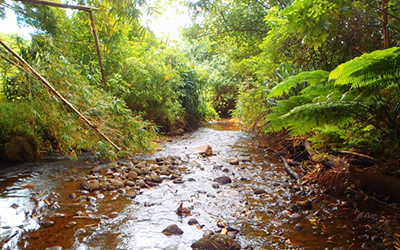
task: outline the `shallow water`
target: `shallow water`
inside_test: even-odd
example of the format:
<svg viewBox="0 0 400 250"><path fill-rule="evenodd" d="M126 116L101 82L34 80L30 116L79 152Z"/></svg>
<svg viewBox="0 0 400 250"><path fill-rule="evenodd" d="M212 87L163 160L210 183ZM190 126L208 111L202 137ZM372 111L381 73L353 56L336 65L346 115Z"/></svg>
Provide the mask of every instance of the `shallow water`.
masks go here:
<svg viewBox="0 0 400 250"><path fill-rule="evenodd" d="M135 157L153 163L157 157L180 156L183 162L178 168L185 182L177 185L170 180L164 180L160 185L150 188L142 189L142 193L131 200L116 191L99 194L88 194L84 202L78 202L73 193L79 198L79 180L84 178L92 167L101 164L90 159L73 162L66 159L53 162L30 164L9 168L3 168L0 173L0 239L3 245L1 249L44 249L58 245L65 249L191 249L190 245L201 238L205 230L218 231L217 221L240 231L235 236L242 247L252 249L359 249L366 240L357 236L365 233L365 228L356 223L354 219L357 215L354 209L349 209L342 200L327 195L318 187L300 185L288 176L278 157L266 154L265 149L255 147L253 135L241 132L231 121L215 122L192 133L160 144L161 148L154 154ZM189 150L206 144L212 146L214 155L206 158L192 153ZM288 207L296 202L310 200L312 205L312 209L302 209L297 212L289 212ZM174 223L185 232L179 236L165 236L161 230ZM191 216L181 217L174 212L183 201L183 206L191 208ZM232 183L215 187L214 178L227 175L232 179ZM190 226L187 222L192 218L196 219L202 227ZM239 165L228 164L233 159L241 160ZM256 189L266 190L264 194L253 194Z"/></svg>

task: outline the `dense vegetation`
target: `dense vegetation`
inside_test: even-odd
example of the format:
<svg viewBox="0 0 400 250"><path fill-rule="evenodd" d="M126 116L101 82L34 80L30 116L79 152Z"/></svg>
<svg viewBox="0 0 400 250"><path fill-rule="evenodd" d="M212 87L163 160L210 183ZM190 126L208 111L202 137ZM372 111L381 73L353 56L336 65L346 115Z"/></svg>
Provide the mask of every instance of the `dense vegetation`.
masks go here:
<svg viewBox="0 0 400 250"><path fill-rule="evenodd" d="M103 84L88 12L76 11L68 15L64 9L40 5L16 3L10 6L3 2L4 7L10 7L19 13L20 22L34 26L37 30L29 42L17 36L0 37L43 76L70 102L101 131L123 150L118 152L118 157L139 152L151 151L157 135L161 133L173 134L181 131L194 129L208 116L212 117L215 111L207 105L202 90L202 76L198 74L185 56L174 48L167 48L165 44L160 42L147 30L140 23L141 10L151 14L153 10L143 2L127 1L123 2L107 1L94 1L77 3L99 8L94 13L98 36L101 42L101 50L107 83ZM0 122L1 126L0 149L4 150L22 137L29 138L28 143L40 152L61 151L74 157L81 151L99 152L104 157L113 158L117 157L115 149L83 122L44 86L40 81L17 62L3 47L0 51L1 67Z"/></svg>
<svg viewBox="0 0 400 250"><path fill-rule="evenodd" d="M353 151L367 154L387 162L399 158L399 114L400 108L399 83L399 50L400 6L398 1L322 1L318 0L270 1L245 0L217 1L200 1L195 4L189 4L198 23L184 33L195 47L205 43L210 47L207 51L208 58L222 60L218 65L229 65L229 70L218 71L224 76L223 84L232 84L231 93L239 93L235 98L236 107L233 114L242 120L246 128L263 134L288 132L290 136L302 136L312 142L314 147L325 152L334 152L342 150ZM215 94L229 96L220 88L216 88ZM390 170L398 172L398 166Z"/></svg>
<svg viewBox="0 0 400 250"><path fill-rule="evenodd" d="M153 137L158 132L175 134L182 129L190 130L217 113L222 117L233 115L239 117L247 129L264 134L286 131L290 136L305 136L318 150L331 151L349 150L367 154L388 161L400 158L400 128L399 124L400 100L400 48L400 1L296 0L259 1L255 0L203 0L186 2L193 22L191 27L184 30L182 42L172 47L158 41L140 22L142 12L157 13L144 1L94 1L75 2L100 9L94 12L107 76L107 85L103 86L87 13L78 10L67 16L64 10L40 5L14 4L13 8L18 11L21 21L39 29L30 43L17 37L2 37L17 51L116 143L124 147L123 154L150 150ZM109 157L115 157L112 147L103 141L55 98L33 77L16 64L7 52L0 50L2 91L0 98L0 118L2 129L0 136L0 147L5 147L13 137L23 135L31 139L41 151L58 150L68 153L85 149L101 152Z"/></svg>

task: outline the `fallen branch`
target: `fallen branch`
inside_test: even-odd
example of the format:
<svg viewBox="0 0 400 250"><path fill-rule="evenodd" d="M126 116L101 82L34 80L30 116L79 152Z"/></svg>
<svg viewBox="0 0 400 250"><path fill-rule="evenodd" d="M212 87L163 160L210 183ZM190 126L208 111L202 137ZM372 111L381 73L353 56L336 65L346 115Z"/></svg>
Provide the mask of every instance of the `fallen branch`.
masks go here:
<svg viewBox="0 0 400 250"><path fill-rule="evenodd" d="M348 154L357 156L369 159L374 160L374 157L372 157L368 155L363 154L355 152L347 151L339 151L339 153Z"/></svg>
<svg viewBox="0 0 400 250"><path fill-rule="evenodd" d="M282 161L283 162L285 167L289 174L297 180L300 180L301 179L299 175L293 170L287 162L285 158L281 157Z"/></svg>
<svg viewBox="0 0 400 250"><path fill-rule="evenodd" d="M17 58L22 65L23 65L25 69L29 71L36 76L39 80L43 82L46 87L52 92L70 108L73 112L77 114L79 118L83 120L86 123L102 137L108 142L115 148L119 151L122 150L114 143L103 133L98 129L96 125L93 124L84 116L67 100L43 77L34 69L22 58L13 50L8 46L0 39L0 44L16 58Z"/></svg>

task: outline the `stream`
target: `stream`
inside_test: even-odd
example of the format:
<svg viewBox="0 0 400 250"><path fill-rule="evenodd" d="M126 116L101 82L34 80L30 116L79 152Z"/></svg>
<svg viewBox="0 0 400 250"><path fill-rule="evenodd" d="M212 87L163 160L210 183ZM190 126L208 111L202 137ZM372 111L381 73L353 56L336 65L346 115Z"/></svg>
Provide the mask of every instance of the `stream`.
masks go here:
<svg viewBox="0 0 400 250"><path fill-rule="evenodd" d="M144 154L115 163L98 162L95 158L82 157L77 161L53 157L47 161L0 168L0 249L47 249L51 250L70 249L144 249L191 249L191 245L200 239L206 231L220 232L222 227L228 228L228 235L234 237L243 249L393 249L384 241L388 236L381 232L385 224L379 220L398 211L395 205L383 211L373 203L360 201L349 195L338 198L325 193L324 189L314 184L300 184L288 175L279 157L268 153L265 148L256 145L254 135L244 133L230 119L209 124L192 133L160 143L160 148L153 154ZM107 175L111 178L120 179L141 163L148 172L134 178L131 184L125 181L121 188L94 186L83 188L88 183L96 183ZM161 232L173 223L182 230L184 234L167 236ZM211 145L213 155L206 157L191 150L204 145ZM180 203L191 212L182 217L176 213ZM225 184L216 182L217 177L229 177L230 182ZM199 224L189 225L194 218ZM396 227L390 236L395 237L397 231ZM115 187L121 182L114 182Z"/></svg>

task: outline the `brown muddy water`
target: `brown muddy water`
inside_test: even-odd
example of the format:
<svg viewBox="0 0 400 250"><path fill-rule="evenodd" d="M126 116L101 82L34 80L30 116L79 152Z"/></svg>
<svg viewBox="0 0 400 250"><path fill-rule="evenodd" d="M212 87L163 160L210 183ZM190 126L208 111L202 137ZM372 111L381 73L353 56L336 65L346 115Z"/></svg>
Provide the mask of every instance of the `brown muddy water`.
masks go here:
<svg viewBox="0 0 400 250"><path fill-rule="evenodd" d="M175 183L170 177L155 186L136 189L137 195L134 199L126 197L131 188L100 192L87 192L80 190L80 185L93 167L100 166L105 170L108 165L89 158L75 162L64 159L14 166L3 167L0 171L0 241L1 249L135 249L183 249L191 249L191 244L200 239L206 230L219 231L221 223L237 231L229 232L244 249L394 249L385 242L387 232L382 230L386 223L380 219L396 213L396 205L386 206L384 211L374 203L370 204L366 201L360 201L349 195L339 198L326 194L317 185L300 185L288 175L278 157L267 153L264 148L256 147L254 135L243 133L230 119L210 124L190 134L161 143L161 148L155 154L135 156L135 161L146 161L148 165L155 164L157 159L173 156L176 161L173 174L183 180ZM212 146L214 156L204 157L191 153L191 149L207 144ZM182 235L167 236L161 233L170 224L175 224L184 231ZM190 209L190 216L179 217L175 212L181 203ZM233 183L217 185L214 179L223 176L229 176ZM132 159L125 159L118 163L130 166ZM189 225L188 220L195 218L200 225ZM228 163L235 159L239 160L238 166ZM395 237L397 233L392 230L390 237Z"/></svg>

